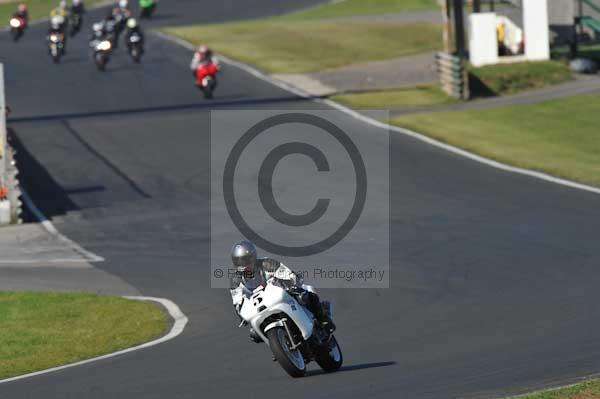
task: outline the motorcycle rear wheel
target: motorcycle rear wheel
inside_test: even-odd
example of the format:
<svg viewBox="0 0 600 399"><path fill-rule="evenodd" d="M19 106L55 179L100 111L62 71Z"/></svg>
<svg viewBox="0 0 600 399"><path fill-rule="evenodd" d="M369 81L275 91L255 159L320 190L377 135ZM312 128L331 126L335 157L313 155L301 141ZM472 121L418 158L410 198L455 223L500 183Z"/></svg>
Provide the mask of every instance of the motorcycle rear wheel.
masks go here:
<svg viewBox="0 0 600 399"><path fill-rule="evenodd" d="M290 349L291 344L286 330L282 327L275 327L267 332L267 337L269 341L269 345L275 358L284 370L291 376L295 378L303 377L306 372L306 365L302 354L298 348L294 350Z"/></svg>
<svg viewBox="0 0 600 399"><path fill-rule="evenodd" d="M105 71L108 60L106 56L105 56L101 53L96 53L98 54L94 54L94 61L96 66L99 71Z"/></svg>
<svg viewBox="0 0 600 399"><path fill-rule="evenodd" d="M332 334L328 344L324 347L319 348L316 352L315 360L324 371L328 372L332 372L336 371L340 369L343 363L343 357L342 352L337 341Z"/></svg>

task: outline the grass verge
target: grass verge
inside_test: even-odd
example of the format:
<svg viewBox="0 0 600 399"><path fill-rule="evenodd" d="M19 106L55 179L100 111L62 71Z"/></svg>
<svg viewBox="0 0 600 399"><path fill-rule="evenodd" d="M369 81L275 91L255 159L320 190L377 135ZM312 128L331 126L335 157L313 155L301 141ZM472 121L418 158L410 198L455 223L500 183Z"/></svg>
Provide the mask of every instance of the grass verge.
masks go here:
<svg viewBox="0 0 600 399"><path fill-rule="evenodd" d="M587 381L566 387L552 390L541 391L523 395L517 397L514 399L591 399L600 398L600 379L592 379Z"/></svg>
<svg viewBox="0 0 600 399"><path fill-rule="evenodd" d="M410 11L432 10L439 9L436 0L335 0L328 3L289 14L286 18L291 19L333 18L338 17L361 15L369 15L395 13Z"/></svg>
<svg viewBox="0 0 600 399"><path fill-rule="evenodd" d="M30 22L49 15L51 10L59 4L58 0L25 0L26 4L28 5ZM8 3L0 4L0 23L5 24L7 27L10 18L17 8L18 1L12 1ZM103 0L86 0L85 4L87 8Z"/></svg>
<svg viewBox="0 0 600 399"><path fill-rule="evenodd" d="M266 71L273 73L303 73L342 66L367 60L373 61L436 50L440 46L441 28L438 24L359 21L344 21L344 23L332 23L326 20L284 21L272 19L257 20L220 24L167 28L166 32L180 37L195 44L208 43L218 52L246 63L253 64Z"/></svg>
<svg viewBox="0 0 600 399"><path fill-rule="evenodd" d="M167 315L158 307L152 303L123 299L125 298L78 293L0 292L0 378L7 378L78 361L119 350L149 341L161 335L167 329Z"/></svg>
<svg viewBox="0 0 600 399"><path fill-rule="evenodd" d="M447 104L457 101L447 95L435 84L412 87L402 88L378 91L355 93L343 94L332 96L331 99L354 108L365 109L409 108Z"/></svg>
<svg viewBox="0 0 600 399"><path fill-rule="evenodd" d="M426 113L401 116L392 119L393 124L421 132L439 140L502 162L520 167L542 171L557 176L600 187L600 133L598 129L600 122L600 113L597 112L600 95L582 95L535 104L511 106L485 110Z"/></svg>
<svg viewBox="0 0 600 399"><path fill-rule="evenodd" d="M573 77L568 67L565 63L557 61L543 61L541 62L529 62L510 64L502 64L469 69L470 73L476 77L481 83L495 95L505 95L514 94L523 91L542 87L560 83L573 79Z"/></svg>

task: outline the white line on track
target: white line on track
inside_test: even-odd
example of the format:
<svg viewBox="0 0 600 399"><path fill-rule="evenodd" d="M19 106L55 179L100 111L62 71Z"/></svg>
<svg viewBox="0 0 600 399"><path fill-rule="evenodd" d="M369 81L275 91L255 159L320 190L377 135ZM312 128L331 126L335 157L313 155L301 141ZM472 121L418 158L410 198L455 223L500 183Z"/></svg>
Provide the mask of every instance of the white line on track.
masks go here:
<svg viewBox="0 0 600 399"><path fill-rule="evenodd" d="M381 129L396 132L419 140L433 146L494 168L509 172L523 175L564 186L597 194L600 194L600 188L575 182L570 180L560 178L544 173L528 169L511 166L473 153L428 137L420 133L407 129L387 124L362 114L345 106L328 99L317 98L300 89L270 76L249 65L236 61L224 56L218 55L219 59L228 64L244 71L259 79L306 99L321 103L345 113L350 116L365 123ZM185 40L160 32L154 32L157 36L191 50L195 50L195 46Z"/></svg>
<svg viewBox="0 0 600 399"><path fill-rule="evenodd" d="M108 354L93 358L40 371L0 380L0 384L3 384L55 372L82 365L114 357L154 346L173 339L182 333L188 321L187 317L174 302L168 299L151 297L135 296L125 296L124 298L135 300L150 301L156 302L165 307L171 317L174 321L172 328L167 334L155 340L136 346Z"/></svg>
<svg viewBox="0 0 600 399"><path fill-rule="evenodd" d="M37 265L44 264L53 265L76 264L80 264L84 263L87 264L91 262L91 261L87 259L67 258L54 258L50 259L0 259L0 265Z"/></svg>
<svg viewBox="0 0 600 399"><path fill-rule="evenodd" d="M105 259L91 252L86 250L78 244L61 234L42 212L37 207L28 194L22 187L21 189L22 193L21 197L25 206L30 210L46 231L82 257L84 259L73 259L66 261L71 263L78 262L103 262ZM65 260L56 259L58 260L49 260L44 262L56 263L59 262L64 262ZM15 262L18 263L41 263L38 261L34 261L30 262L26 261Z"/></svg>

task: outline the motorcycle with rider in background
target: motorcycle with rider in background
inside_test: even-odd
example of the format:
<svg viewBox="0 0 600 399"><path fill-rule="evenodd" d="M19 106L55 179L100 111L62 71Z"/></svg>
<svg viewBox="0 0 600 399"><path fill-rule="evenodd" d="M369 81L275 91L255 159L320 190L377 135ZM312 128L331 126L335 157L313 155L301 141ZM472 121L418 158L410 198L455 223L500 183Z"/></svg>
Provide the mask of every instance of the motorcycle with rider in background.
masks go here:
<svg viewBox="0 0 600 399"><path fill-rule="evenodd" d="M127 22L127 26L124 37L126 46L129 54L135 63L139 63L144 52L144 35L142 30L139 24L135 18L130 18Z"/></svg>
<svg viewBox="0 0 600 399"><path fill-rule="evenodd" d="M76 35L81 29L83 22L83 14L85 13L85 9L84 4L82 0L72 0L71 6L69 10L69 16L70 36L72 37Z"/></svg>
<svg viewBox="0 0 600 399"><path fill-rule="evenodd" d="M61 15L53 15L50 20L50 27L48 31L47 38L47 42L49 53L54 63L59 63L61 58L66 52L66 37L65 33L66 29L66 25L65 17Z"/></svg>
<svg viewBox="0 0 600 399"><path fill-rule="evenodd" d="M219 61L215 56L214 58L212 51L207 46L203 45L198 48L190 64L190 68L194 74L196 87L202 91L206 99L213 99L213 93L217 86L217 74L220 69Z"/></svg>
<svg viewBox="0 0 600 399"><path fill-rule="evenodd" d="M139 0L140 15L140 19L147 19L151 18L154 13L156 9L157 4L158 0Z"/></svg>
<svg viewBox="0 0 600 399"><path fill-rule="evenodd" d="M112 53L114 45L113 44L115 39L114 32L114 24L109 20L105 20L101 22L94 23L92 27L92 33L89 44L92 51L92 58L99 71L104 71Z"/></svg>
<svg viewBox="0 0 600 399"><path fill-rule="evenodd" d="M118 4L109 11L107 18L107 20L111 20L114 21L115 33L115 39L113 45L116 49L118 46L118 41L121 34L125 28L127 22L132 16L129 6L128 0L119 0Z"/></svg>
<svg viewBox="0 0 600 399"><path fill-rule="evenodd" d="M28 21L29 17L28 15L27 4L20 2L17 7L17 10L12 16L9 22L12 37L15 42L19 40L24 33L28 25Z"/></svg>

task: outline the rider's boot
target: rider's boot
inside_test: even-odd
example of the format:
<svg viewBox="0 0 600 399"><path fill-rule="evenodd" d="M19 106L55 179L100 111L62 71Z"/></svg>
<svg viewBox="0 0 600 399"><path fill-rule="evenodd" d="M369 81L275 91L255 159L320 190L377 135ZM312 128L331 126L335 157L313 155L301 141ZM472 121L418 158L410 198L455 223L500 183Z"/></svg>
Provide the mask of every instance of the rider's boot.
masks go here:
<svg viewBox="0 0 600 399"><path fill-rule="evenodd" d="M321 324L326 331L331 334L335 331L336 327L332 319L331 310L331 305L328 301L323 301L318 307L320 311L317 311L315 315L317 319Z"/></svg>
<svg viewBox="0 0 600 399"><path fill-rule="evenodd" d="M326 331L330 334L334 332L336 328L332 320L331 313L331 304L326 301L321 302L317 294L311 292L305 291L300 297L300 302L309 309L314 315L316 319Z"/></svg>

